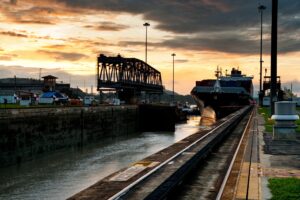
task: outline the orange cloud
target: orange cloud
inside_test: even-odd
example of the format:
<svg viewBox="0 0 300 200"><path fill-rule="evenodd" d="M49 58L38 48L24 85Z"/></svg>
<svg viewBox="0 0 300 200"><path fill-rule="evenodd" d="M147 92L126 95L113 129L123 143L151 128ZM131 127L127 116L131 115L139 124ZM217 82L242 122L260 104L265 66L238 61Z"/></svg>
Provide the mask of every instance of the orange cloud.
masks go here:
<svg viewBox="0 0 300 200"><path fill-rule="evenodd" d="M231 9L229 5L219 0L202 0L202 2L203 4L208 6L212 6L223 12L229 12Z"/></svg>
<svg viewBox="0 0 300 200"><path fill-rule="evenodd" d="M1 32L0 33L2 35L4 35L14 37L21 37L25 38L29 37L25 34L16 33L11 31L3 31Z"/></svg>
<svg viewBox="0 0 300 200"><path fill-rule="evenodd" d="M51 57L56 59L57 60L63 60L76 61L80 60L84 58L87 58L88 56L84 54L72 52L66 52L54 51L40 50L36 52L39 52L37 53L45 54Z"/></svg>
<svg viewBox="0 0 300 200"><path fill-rule="evenodd" d="M22 30L18 31L6 31L0 30L0 35L8 36L11 37L26 38L39 39L52 40L55 38L51 38L50 36L39 36L32 34L31 34L26 31Z"/></svg>
<svg viewBox="0 0 300 200"><path fill-rule="evenodd" d="M0 60L5 61L10 61L14 58L18 56L15 54L3 54L1 55L0 56Z"/></svg>
<svg viewBox="0 0 300 200"><path fill-rule="evenodd" d="M89 13L90 11L78 8L67 8L64 4L51 0L36 1L34 0L27 0L17 1L15 0L10 3L0 2L0 10L4 17L6 21L19 24L26 24L49 25L55 25L61 21L60 17L71 16L81 15L85 13Z"/></svg>
<svg viewBox="0 0 300 200"><path fill-rule="evenodd" d="M119 31L129 28L128 26L124 25L111 22L101 22L97 23L99 25L87 25L83 27L88 28L92 28L96 30L103 31Z"/></svg>
<svg viewBox="0 0 300 200"><path fill-rule="evenodd" d="M55 11L51 8L43 7L37 7L23 8L16 5L17 6L12 6L0 4L0 9L6 19L5 20L10 22L22 24L40 24L40 25L44 24L46 25L55 24L56 20L54 16L50 13L52 13Z"/></svg>
<svg viewBox="0 0 300 200"><path fill-rule="evenodd" d="M56 50L60 49L64 49L69 46L60 44L55 44L53 45L42 46L42 48L49 49L55 49Z"/></svg>

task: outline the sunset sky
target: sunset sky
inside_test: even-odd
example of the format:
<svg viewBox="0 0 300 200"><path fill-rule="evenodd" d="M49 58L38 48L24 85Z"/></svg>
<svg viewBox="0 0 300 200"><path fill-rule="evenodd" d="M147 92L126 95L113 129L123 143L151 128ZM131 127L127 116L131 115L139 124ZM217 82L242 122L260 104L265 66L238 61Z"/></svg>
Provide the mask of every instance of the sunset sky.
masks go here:
<svg viewBox="0 0 300 200"><path fill-rule="evenodd" d="M175 62L175 90L182 94L189 94L196 81L206 78L213 78L217 66L229 70L233 67L239 67L245 74L254 76L254 84L258 84L259 74L260 15L257 8L260 3L268 7L264 12L264 68L268 68L269 74L270 56L271 0L244 1L236 0L83 0L0 0L0 78L17 76L39 78L39 68L42 68L42 76L50 74L58 76L60 81L67 82L71 81L72 87L85 87L95 86L96 59L100 53L110 56L122 55L124 57L133 57L145 60L145 28L142 23L148 22L148 63L162 73L163 83L167 89L172 89L172 53L176 53ZM279 0L278 43L278 74L286 85L294 84L294 89L300 91L300 0Z"/></svg>

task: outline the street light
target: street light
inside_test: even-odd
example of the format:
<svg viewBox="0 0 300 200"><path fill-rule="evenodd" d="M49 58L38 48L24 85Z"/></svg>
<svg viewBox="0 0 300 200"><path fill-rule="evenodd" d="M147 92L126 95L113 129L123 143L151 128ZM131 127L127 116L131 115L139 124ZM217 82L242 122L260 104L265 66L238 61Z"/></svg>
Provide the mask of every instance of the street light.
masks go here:
<svg viewBox="0 0 300 200"><path fill-rule="evenodd" d="M171 54L173 58L173 103L174 101L174 57L177 55L174 53Z"/></svg>
<svg viewBox="0 0 300 200"><path fill-rule="evenodd" d="M145 46L145 63L147 63L147 27L151 25L150 24L146 22L146 23L143 24L143 27L144 25L146 29L146 33Z"/></svg>
<svg viewBox="0 0 300 200"><path fill-rule="evenodd" d="M261 107L262 104L263 93L262 90L262 62L263 64L262 55L262 44L263 28L262 24L263 18L263 10L267 9L265 8L267 7L263 5L259 5L258 8L259 11L261 15L261 33L260 37L261 35L260 42L260 83L259 88L260 86L259 91L259 103Z"/></svg>

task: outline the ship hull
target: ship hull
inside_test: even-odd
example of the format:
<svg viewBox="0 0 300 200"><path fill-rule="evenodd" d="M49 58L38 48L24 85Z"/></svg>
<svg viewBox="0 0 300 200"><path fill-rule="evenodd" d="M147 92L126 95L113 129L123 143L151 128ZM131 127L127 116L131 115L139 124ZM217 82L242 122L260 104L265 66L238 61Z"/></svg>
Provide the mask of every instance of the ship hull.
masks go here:
<svg viewBox="0 0 300 200"><path fill-rule="evenodd" d="M231 113L251 103L250 96L246 94L228 93L193 93L192 91L192 95L197 104L201 112L205 107L210 107L215 111L217 118L221 118L226 116Z"/></svg>

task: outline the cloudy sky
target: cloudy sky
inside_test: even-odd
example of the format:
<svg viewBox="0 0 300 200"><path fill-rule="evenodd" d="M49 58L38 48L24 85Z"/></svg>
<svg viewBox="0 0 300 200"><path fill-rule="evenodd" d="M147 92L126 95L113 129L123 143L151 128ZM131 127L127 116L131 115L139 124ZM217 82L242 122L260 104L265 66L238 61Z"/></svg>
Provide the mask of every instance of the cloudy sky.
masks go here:
<svg viewBox="0 0 300 200"><path fill-rule="evenodd" d="M42 68L42 76L51 73L59 77L59 81L71 82L73 87L79 87L95 85L96 57L101 53L111 56L121 55L125 57L133 57L144 60L145 28L142 23L149 22L148 32L148 63L162 72L163 82L167 89L172 89L172 52L176 53L175 62L175 90L180 93L185 94L189 93L197 80L205 78L213 78L216 67L220 66L223 70L238 67L246 74L254 76L254 83L258 85L259 65L260 16L257 9L258 4L264 4L267 8L264 12L264 68L268 68L269 74L270 58L271 0L256 0L250 1L230 0L92 0L0 0L0 77L16 76L39 78L39 68ZM294 83L294 88L299 88L300 70L300 0L279 0L278 43L278 73L286 84Z"/></svg>

